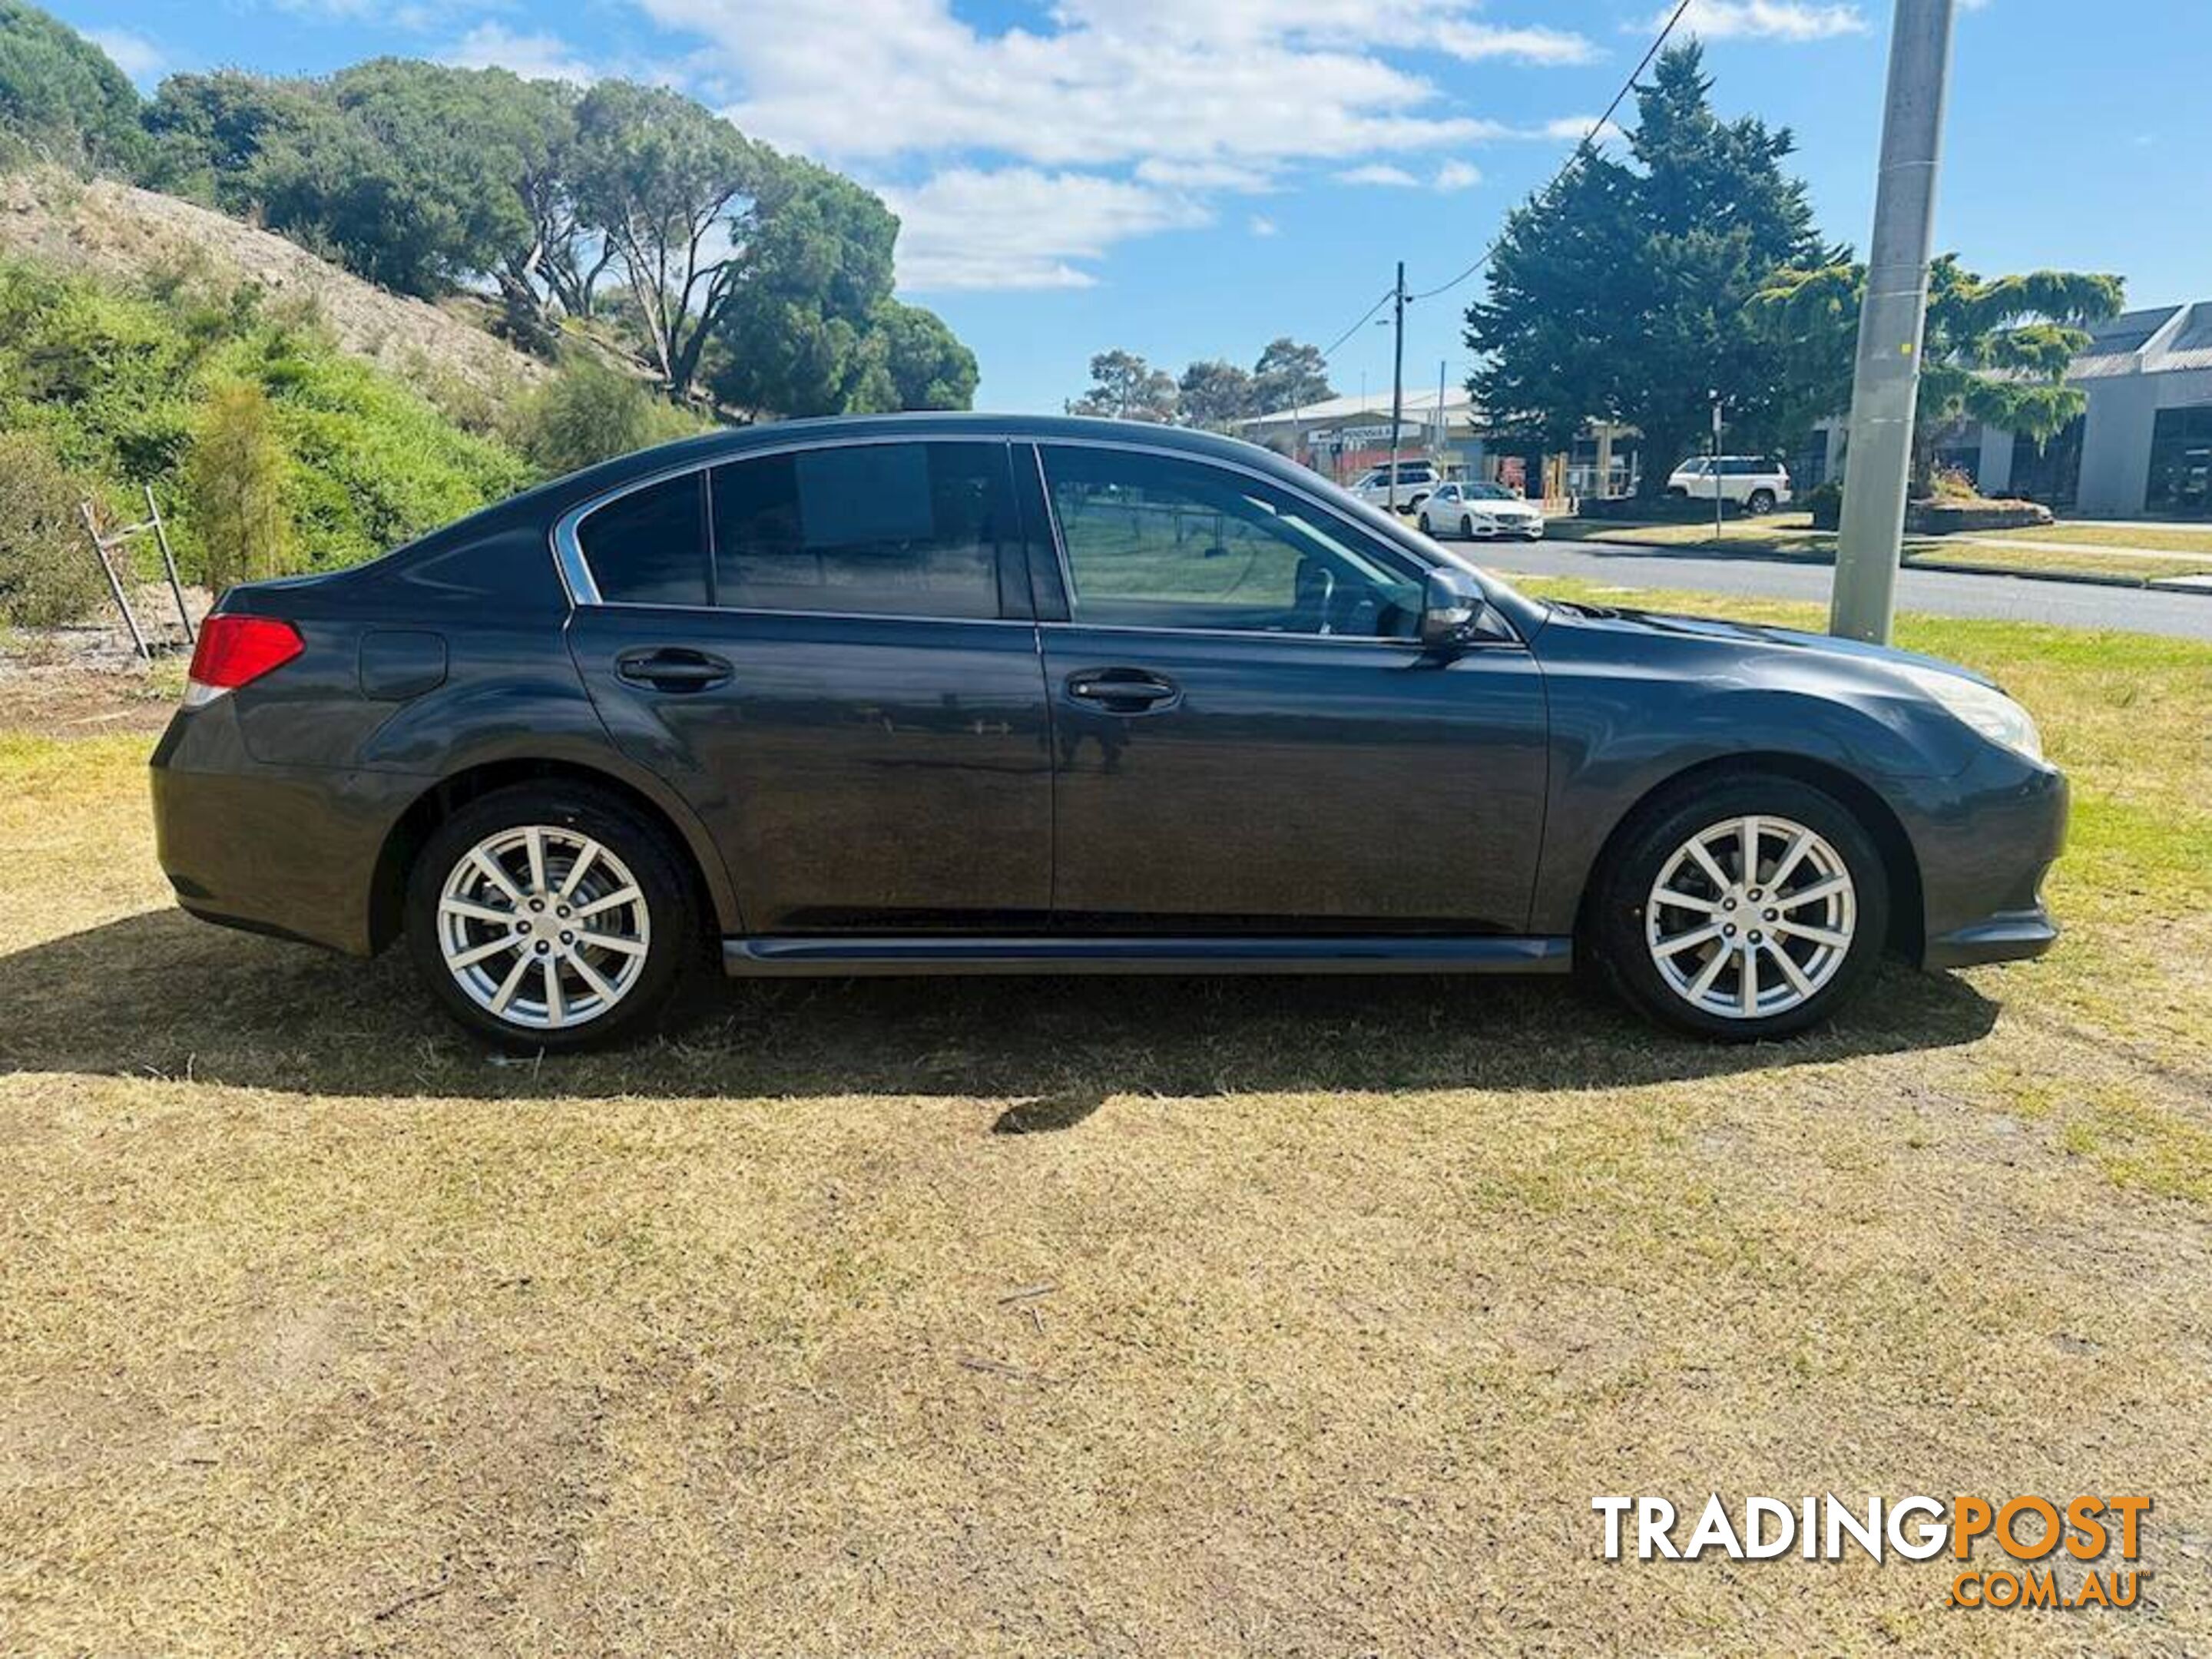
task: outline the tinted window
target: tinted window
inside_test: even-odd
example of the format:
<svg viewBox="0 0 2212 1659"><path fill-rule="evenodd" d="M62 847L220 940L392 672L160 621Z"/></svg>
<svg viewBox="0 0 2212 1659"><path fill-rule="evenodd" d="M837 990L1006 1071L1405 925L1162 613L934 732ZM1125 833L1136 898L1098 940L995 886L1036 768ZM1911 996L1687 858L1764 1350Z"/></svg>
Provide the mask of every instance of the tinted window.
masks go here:
<svg viewBox="0 0 2212 1659"><path fill-rule="evenodd" d="M1046 447L1042 451L1048 489L1067 555L1072 620L1101 624L1370 636L1411 635L1419 609L1418 576L1387 553L1301 498L1234 471L1196 461L1119 450Z"/></svg>
<svg viewBox="0 0 2212 1659"><path fill-rule="evenodd" d="M713 471L713 501L718 601L722 605L758 609L973 618L1000 617L1001 567L1019 556L1003 446L991 443L908 443L835 447L726 464Z"/></svg>
<svg viewBox="0 0 2212 1659"><path fill-rule="evenodd" d="M595 510L580 523L579 543L603 599L609 602L702 605L707 603L707 573L701 476L695 472L633 492Z"/></svg>

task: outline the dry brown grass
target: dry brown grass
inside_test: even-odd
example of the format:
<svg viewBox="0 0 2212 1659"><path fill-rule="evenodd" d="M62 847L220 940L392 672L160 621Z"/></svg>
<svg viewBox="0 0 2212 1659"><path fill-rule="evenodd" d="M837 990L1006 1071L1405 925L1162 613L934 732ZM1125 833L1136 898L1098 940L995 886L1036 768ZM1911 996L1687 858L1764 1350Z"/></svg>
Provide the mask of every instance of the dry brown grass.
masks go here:
<svg viewBox="0 0 2212 1659"><path fill-rule="evenodd" d="M2031 629L1958 623L1942 643L1999 667L2039 665L2028 692L2082 784L2081 841L2059 884L2077 937L2045 964L1941 979L1893 973L1871 1006L1827 1036L1747 1053L1669 1042L1567 987L1460 981L866 983L719 993L681 1041L574 1064L501 1066L444 1032L392 961L367 967L197 925L166 908L148 842L140 735L0 745L0 1648L89 1652L746 1652L2195 1651L2212 1643L2212 1491L2204 1410L2212 1346L2212 996L2203 969L2212 775L2201 732L2212 653L2154 641L2048 651ZM1944 1565L1646 1565L1597 1559L1594 1493L1815 1492L2149 1492L2145 1607L2110 1615L1948 1612ZM2198 928L2193 961L2156 955L2144 915Z"/></svg>

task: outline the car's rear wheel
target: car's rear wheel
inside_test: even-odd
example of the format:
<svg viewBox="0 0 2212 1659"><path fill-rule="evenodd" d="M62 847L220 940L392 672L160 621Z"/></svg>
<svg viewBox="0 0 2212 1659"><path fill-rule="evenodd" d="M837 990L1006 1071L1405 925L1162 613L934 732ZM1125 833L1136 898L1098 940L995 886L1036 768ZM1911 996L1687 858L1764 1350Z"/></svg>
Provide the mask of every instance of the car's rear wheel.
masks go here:
<svg viewBox="0 0 2212 1659"><path fill-rule="evenodd" d="M1772 513L1777 506L1777 499L1773 489L1760 488L1752 491L1746 503L1747 512L1753 515L1762 515Z"/></svg>
<svg viewBox="0 0 2212 1659"><path fill-rule="evenodd" d="M1675 794L1654 804L1632 826L1603 884L1593 927L1600 951L1615 982L1638 1010L1660 1023L1708 1037L1741 1042L1782 1036L1824 1022L1859 992L1877 969L1888 924L1888 883L1879 850L1856 816L1827 793L1794 778L1747 775Z"/></svg>
<svg viewBox="0 0 2212 1659"><path fill-rule="evenodd" d="M407 943L417 972L446 1010L473 1034L508 1048L570 1051L636 1036L663 1012L698 942L698 920L690 884L665 832L615 798L583 786L553 783L501 789L461 808L434 830L415 862L406 896Z"/></svg>

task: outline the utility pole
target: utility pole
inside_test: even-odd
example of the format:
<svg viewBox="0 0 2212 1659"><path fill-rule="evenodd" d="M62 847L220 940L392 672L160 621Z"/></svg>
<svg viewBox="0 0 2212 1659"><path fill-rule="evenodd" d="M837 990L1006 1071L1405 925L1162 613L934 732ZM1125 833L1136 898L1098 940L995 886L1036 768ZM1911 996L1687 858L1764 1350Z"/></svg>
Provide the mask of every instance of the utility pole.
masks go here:
<svg viewBox="0 0 2212 1659"><path fill-rule="evenodd" d="M1397 509L1401 424L1402 416L1403 383L1404 323L1407 296L1404 261L1397 261L1394 295L1394 373L1390 438L1390 468L1387 503L1393 514Z"/></svg>
<svg viewBox="0 0 2212 1659"><path fill-rule="evenodd" d="M1448 433L1444 408L1448 360L1440 359L1437 400L1436 412L1436 460L1438 479L1442 478L1446 451Z"/></svg>
<svg viewBox="0 0 2212 1659"><path fill-rule="evenodd" d="M1717 389L1711 392L1711 462L1714 497L1714 520L1713 544L1717 550L1723 538L1723 487L1720 460L1723 428L1721 393Z"/></svg>
<svg viewBox="0 0 2212 1659"><path fill-rule="evenodd" d="M1954 0L1896 0L1872 238L1858 332L1830 629L1836 635L1887 644L1892 634L1920 367L1942 123L1945 106Z"/></svg>

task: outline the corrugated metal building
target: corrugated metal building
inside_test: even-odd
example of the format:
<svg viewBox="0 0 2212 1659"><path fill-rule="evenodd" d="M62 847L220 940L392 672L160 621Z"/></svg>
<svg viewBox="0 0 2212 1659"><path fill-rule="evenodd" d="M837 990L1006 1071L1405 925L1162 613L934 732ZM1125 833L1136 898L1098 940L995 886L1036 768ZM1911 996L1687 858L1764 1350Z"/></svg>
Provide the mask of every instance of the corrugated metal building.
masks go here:
<svg viewBox="0 0 2212 1659"><path fill-rule="evenodd" d="M1996 427L1967 425L1948 435L1939 452L1942 462L1972 477L1985 493L2019 495L2087 517L2212 517L2212 301L2131 310L2092 329L2093 343L2069 369L2068 380L2087 394L2087 410L2067 428L2040 446ZM1792 464L1801 489L1833 473L1840 456L1844 422L1839 419L1816 429L1811 448Z"/></svg>

